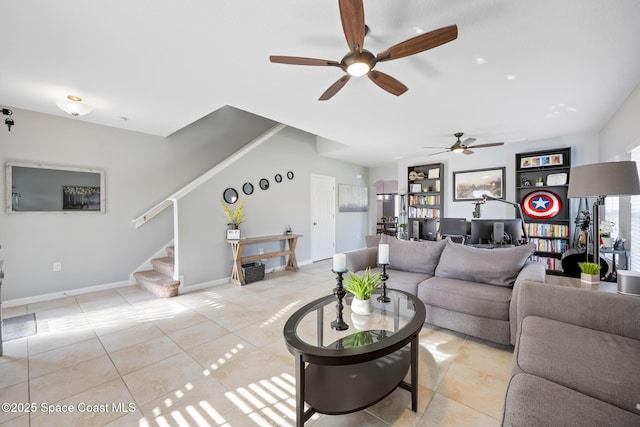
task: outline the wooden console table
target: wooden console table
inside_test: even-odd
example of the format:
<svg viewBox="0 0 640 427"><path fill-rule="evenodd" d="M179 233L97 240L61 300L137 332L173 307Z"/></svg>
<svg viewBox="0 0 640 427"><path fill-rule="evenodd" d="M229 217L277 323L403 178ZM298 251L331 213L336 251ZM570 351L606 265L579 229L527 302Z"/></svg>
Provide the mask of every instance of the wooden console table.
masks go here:
<svg viewBox="0 0 640 427"><path fill-rule="evenodd" d="M298 238L303 236L298 234L284 234L280 235L246 238L238 240L226 240L231 246L233 254L234 260L231 277L231 282L242 285L246 284L242 269L242 263L246 263L263 259L288 256L288 260L285 269L292 271L299 271L295 254L295 250ZM254 244L281 241L285 239L288 243L288 249L274 252L247 256L243 256L243 250L244 246Z"/></svg>

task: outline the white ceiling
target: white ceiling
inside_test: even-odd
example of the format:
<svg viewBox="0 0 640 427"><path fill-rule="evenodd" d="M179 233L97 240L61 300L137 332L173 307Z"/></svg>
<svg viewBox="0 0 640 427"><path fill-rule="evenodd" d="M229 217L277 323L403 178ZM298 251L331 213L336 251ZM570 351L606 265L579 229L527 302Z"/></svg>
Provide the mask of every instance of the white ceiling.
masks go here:
<svg viewBox="0 0 640 427"><path fill-rule="evenodd" d="M94 106L93 112L76 120L166 136L227 104L346 145L335 156L369 166L390 162L397 156L425 156L424 145L449 146L456 140L451 134L459 131L479 139L477 143L501 141L512 143L599 131L640 81L640 1L634 0L364 0L366 22L371 29L363 47L375 53L415 35L452 24L458 24L458 40L414 56L377 64L377 69L393 76L409 87L409 91L398 98L385 92L365 78L353 79L330 101L321 102L316 99L342 74L338 68L271 64L268 58L270 54L312 57L339 61L348 51L342 31L337 1L263 0L175 0L99 1L62 0L42 2L0 0L0 27L3 38L0 53L0 105L64 116L54 103L69 94L78 95ZM21 119L15 114L16 129Z"/></svg>

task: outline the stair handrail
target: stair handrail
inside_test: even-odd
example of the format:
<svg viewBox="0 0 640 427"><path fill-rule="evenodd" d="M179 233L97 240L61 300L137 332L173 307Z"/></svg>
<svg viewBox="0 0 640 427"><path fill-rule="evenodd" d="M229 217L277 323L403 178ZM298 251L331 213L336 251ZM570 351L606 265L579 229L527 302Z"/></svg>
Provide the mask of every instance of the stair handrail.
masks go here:
<svg viewBox="0 0 640 427"><path fill-rule="evenodd" d="M285 124L278 123L257 137L209 170L198 177L174 193L167 197L139 216L132 221L137 229L146 223L154 217L186 195L240 159L246 154L254 149L286 127Z"/></svg>

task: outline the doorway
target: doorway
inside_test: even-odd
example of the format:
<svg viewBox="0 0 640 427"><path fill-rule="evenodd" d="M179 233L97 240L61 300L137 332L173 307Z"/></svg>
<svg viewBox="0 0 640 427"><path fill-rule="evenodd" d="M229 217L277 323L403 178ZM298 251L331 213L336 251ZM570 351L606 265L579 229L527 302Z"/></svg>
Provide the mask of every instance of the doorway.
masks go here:
<svg viewBox="0 0 640 427"><path fill-rule="evenodd" d="M335 202L336 198L335 191L335 177L316 175L311 175L311 241L311 259L313 262L329 258L333 256L335 249L335 213L336 209Z"/></svg>

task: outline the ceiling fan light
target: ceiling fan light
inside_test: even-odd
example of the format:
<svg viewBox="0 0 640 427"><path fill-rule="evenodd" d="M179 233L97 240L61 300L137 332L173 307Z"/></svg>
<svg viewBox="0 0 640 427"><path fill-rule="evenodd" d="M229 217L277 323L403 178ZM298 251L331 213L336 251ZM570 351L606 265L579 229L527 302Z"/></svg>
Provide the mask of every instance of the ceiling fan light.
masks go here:
<svg viewBox="0 0 640 427"><path fill-rule="evenodd" d="M347 73L351 76L352 76L356 77L365 75L370 71L370 67L368 63L362 62L354 62L354 63L348 66L347 69Z"/></svg>
<svg viewBox="0 0 640 427"><path fill-rule="evenodd" d="M457 153L463 153L465 149L462 147L457 147L453 149L452 148L452 152Z"/></svg>
<svg viewBox="0 0 640 427"><path fill-rule="evenodd" d="M74 117L87 114L91 112L93 108L89 105L81 100L82 98L72 95L68 95L65 99L56 101L56 105L62 110L67 113L73 115Z"/></svg>

